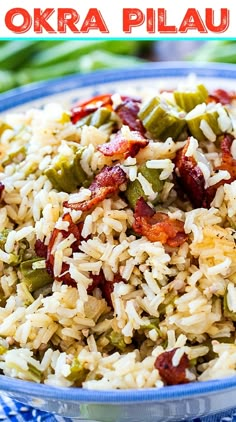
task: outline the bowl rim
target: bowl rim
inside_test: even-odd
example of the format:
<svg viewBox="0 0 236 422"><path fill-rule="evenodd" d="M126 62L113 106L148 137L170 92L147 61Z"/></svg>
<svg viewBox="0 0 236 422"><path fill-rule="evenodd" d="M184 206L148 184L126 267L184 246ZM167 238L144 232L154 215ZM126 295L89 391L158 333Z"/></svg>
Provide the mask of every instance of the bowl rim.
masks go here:
<svg viewBox="0 0 236 422"><path fill-rule="evenodd" d="M28 381L7 377L9 376L0 375L0 391L7 393L16 398L23 395L32 398L55 400L60 400L68 402L93 403L104 404L108 403L113 404L156 402L177 401L185 399L192 399L206 396L215 395L229 391L235 390L236 386L236 376L231 377L202 382L196 382L159 388L132 389L114 390L98 390L86 389L75 387L61 387L35 383Z"/></svg>
<svg viewBox="0 0 236 422"><path fill-rule="evenodd" d="M13 108L41 98L45 98L54 94L64 93L76 89L91 87L97 84L104 84L121 81L156 78L166 78L185 77L191 72L200 77L207 78L217 78L227 80L236 79L236 65L213 63L171 62L161 62L157 63L150 63L132 68L125 69L123 73L121 69L96 71L85 75L76 74L38 83L31 84L0 94L0 112L4 112ZM236 388L236 376L208 381L172 386L167 386L163 388L154 388L131 390L90 390L72 387L58 387L42 384L36 384L32 382L8 377L5 375L0 375L0 390L13 395L21 395L56 400L65 400L69 402L94 403L115 403L160 402L170 400L177 400L191 398L213 394L222 393Z"/></svg>
<svg viewBox="0 0 236 422"><path fill-rule="evenodd" d="M163 62L147 63L133 67L126 68L125 72L121 69L101 70L84 74L75 74L45 81L32 83L0 94L0 113L24 104L28 102L69 91L80 88L91 87L98 84L107 84L113 82L120 82L128 80L132 80L156 78L169 78L184 77L189 75L189 73L193 73L200 77L230 79L236 79L236 65L232 64L211 63L201 62L197 63L168 61L170 62Z"/></svg>

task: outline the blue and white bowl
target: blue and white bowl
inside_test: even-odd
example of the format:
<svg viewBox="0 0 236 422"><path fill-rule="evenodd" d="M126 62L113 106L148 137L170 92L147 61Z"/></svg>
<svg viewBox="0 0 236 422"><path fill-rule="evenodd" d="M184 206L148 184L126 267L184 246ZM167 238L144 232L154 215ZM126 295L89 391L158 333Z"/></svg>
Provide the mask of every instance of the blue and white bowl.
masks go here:
<svg viewBox="0 0 236 422"><path fill-rule="evenodd" d="M5 376L0 376L0 391L21 402L43 410L79 420L88 420L108 422L157 422L189 420L204 415L212 414L236 407L236 377L206 382L167 387L160 389L153 388L140 390L98 391L86 390L75 388L57 388L9 378ZM210 88L222 88L230 90L236 90L236 69L233 65L178 63L166 63L145 65L139 68L110 71L102 71L81 76L72 76L17 89L0 95L0 113L24 110L34 106L41 106L49 102L61 102L65 104L72 104L79 99L88 98L93 95L118 91L122 93L131 93L135 90L142 91L149 90L155 95L155 86L170 89L174 88L178 83L183 81L192 73Z"/></svg>

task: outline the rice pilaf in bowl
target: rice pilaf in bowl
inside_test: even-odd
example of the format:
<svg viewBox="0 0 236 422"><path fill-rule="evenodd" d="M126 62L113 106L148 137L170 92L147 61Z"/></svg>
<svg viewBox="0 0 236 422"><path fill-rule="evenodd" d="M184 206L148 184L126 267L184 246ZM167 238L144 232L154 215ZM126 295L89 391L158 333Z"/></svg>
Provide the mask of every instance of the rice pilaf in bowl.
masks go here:
<svg viewBox="0 0 236 422"><path fill-rule="evenodd" d="M58 103L45 101L43 107L31 107L25 111L6 112L1 120L0 165L1 208L0 213L1 306L0 311L0 369L5 376L60 387L75 387L92 390L158 389L166 386L212 380L236 375L235 323L236 319L236 230L236 142L235 138L236 96L233 90L209 87L203 78L189 76L173 89L158 85L143 91L106 90L78 100L70 108Z"/></svg>

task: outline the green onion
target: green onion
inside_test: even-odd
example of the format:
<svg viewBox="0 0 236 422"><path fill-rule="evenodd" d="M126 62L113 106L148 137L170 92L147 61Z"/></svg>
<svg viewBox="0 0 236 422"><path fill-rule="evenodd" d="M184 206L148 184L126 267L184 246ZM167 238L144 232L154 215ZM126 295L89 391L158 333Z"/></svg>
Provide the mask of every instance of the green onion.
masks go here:
<svg viewBox="0 0 236 422"><path fill-rule="evenodd" d="M31 41L27 40L20 40L16 41L11 41L2 45L0 43L0 69L3 70L3 69L10 70L19 68L19 66L24 65L27 60L32 57L32 53L36 50L38 43L40 42L35 40Z"/></svg>
<svg viewBox="0 0 236 422"><path fill-rule="evenodd" d="M145 61L136 57L120 55L114 54L99 50L100 51L94 51L81 57L78 62L78 67L81 73L86 73L91 71L95 71L100 69L109 68L126 68L132 66L136 66L145 63Z"/></svg>
<svg viewBox="0 0 236 422"><path fill-rule="evenodd" d="M187 58L190 60L197 62L213 62L232 63L236 63L236 41L227 41L221 40L219 41L210 41L204 44L197 50Z"/></svg>
<svg viewBox="0 0 236 422"><path fill-rule="evenodd" d="M73 40L71 41L64 41L59 44L40 52L34 56L29 64L30 67L38 68L41 67L48 66L62 62L65 64L69 60L73 60L77 59L83 55L88 54L96 50L104 50L108 52L120 54L124 54L131 55L137 53L138 43L132 40L124 42L107 40L97 41L79 41Z"/></svg>

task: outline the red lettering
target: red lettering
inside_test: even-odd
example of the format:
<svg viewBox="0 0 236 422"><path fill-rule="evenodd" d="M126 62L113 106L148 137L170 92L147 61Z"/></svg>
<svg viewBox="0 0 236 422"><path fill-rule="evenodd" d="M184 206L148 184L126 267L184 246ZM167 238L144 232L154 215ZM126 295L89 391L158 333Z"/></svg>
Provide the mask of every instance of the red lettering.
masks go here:
<svg viewBox="0 0 236 422"><path fill-rule="evenodd" d="M103 33L109 33L109 31L107 27L100 11L96 8L90 8L88 12L81 28L81 32L84 33L88 33L91 29L98 30Z"/></svg>
<svg viewBox="0 0 236 422"><path fill-rule="evenodd" d="M62 33L66 33L67 31L67 27L74 33L78 33L80 32L76 26L76 23L78 23L80 17L76 10L71 8L59 8L58 11L58 32Z"/></svg>
<svg viewBox="0 0 236 422"><path fill-rule="evenodd" d="M143 13L140 9L134 8L124 8L123 11L123 31L126 33L131 33L132 29L132 27L136 27L140 26L144 23L145 17Z"/></svg>
<svg viewBox="0 0 236 422"><path fill-rule="evenodd" d="M207 31L206 29L199 13L195 8L189 8L186 13L182 22L179 28L179 32L181 33L185 33L189 30L196 30L201 33L207 33Z"/></svg>
<svg viewBox="0 0 236 422"><path fill-rule="evenodd" d="M31 27L32 23L32 19L28 11L22 8L13 8L8 11L5 16L5 24L8 29L13 32L17 34L24 33L28 31ZM23 18L23 22L19 25L15 25L13 21L14 21L15 17L17 16L19 15Z"/></svg>
<svg viewBox="0 0 236 422"><path fill-rule="evenodd" d="M206 25L209 30L216 33L220 33L224 32L228 29L229 25L229 10L225 8L220 9L220 24L218 25L214 25L214 10L210 8L206 8Z"/></svg>
<svg viewBox="0 0 236 422"><path fill-rule="evenodd" d="M43 11L39 8L35 8L34 11L34 32L37 33L42 33L44 28L48 33L56 33L56 32L47 21L50 17L55 11L56 10L52 8L48 8Z"/></svg>
<svg viewBox="0 0 236 422"><path fill-rule="evenodd" d="M147 32L150 33L155 33L155 13L154 9L151 8L147 8L146 21L147 19Z"/></svg>
<svg viewBox="0 0 236 422"><path fill-rule="evenodd" d="M158 31L161 33L177 33L177 29L176 26L168 26L166 23L166 9L162 8L161 8L159 9L158 10Z"/></svg>

